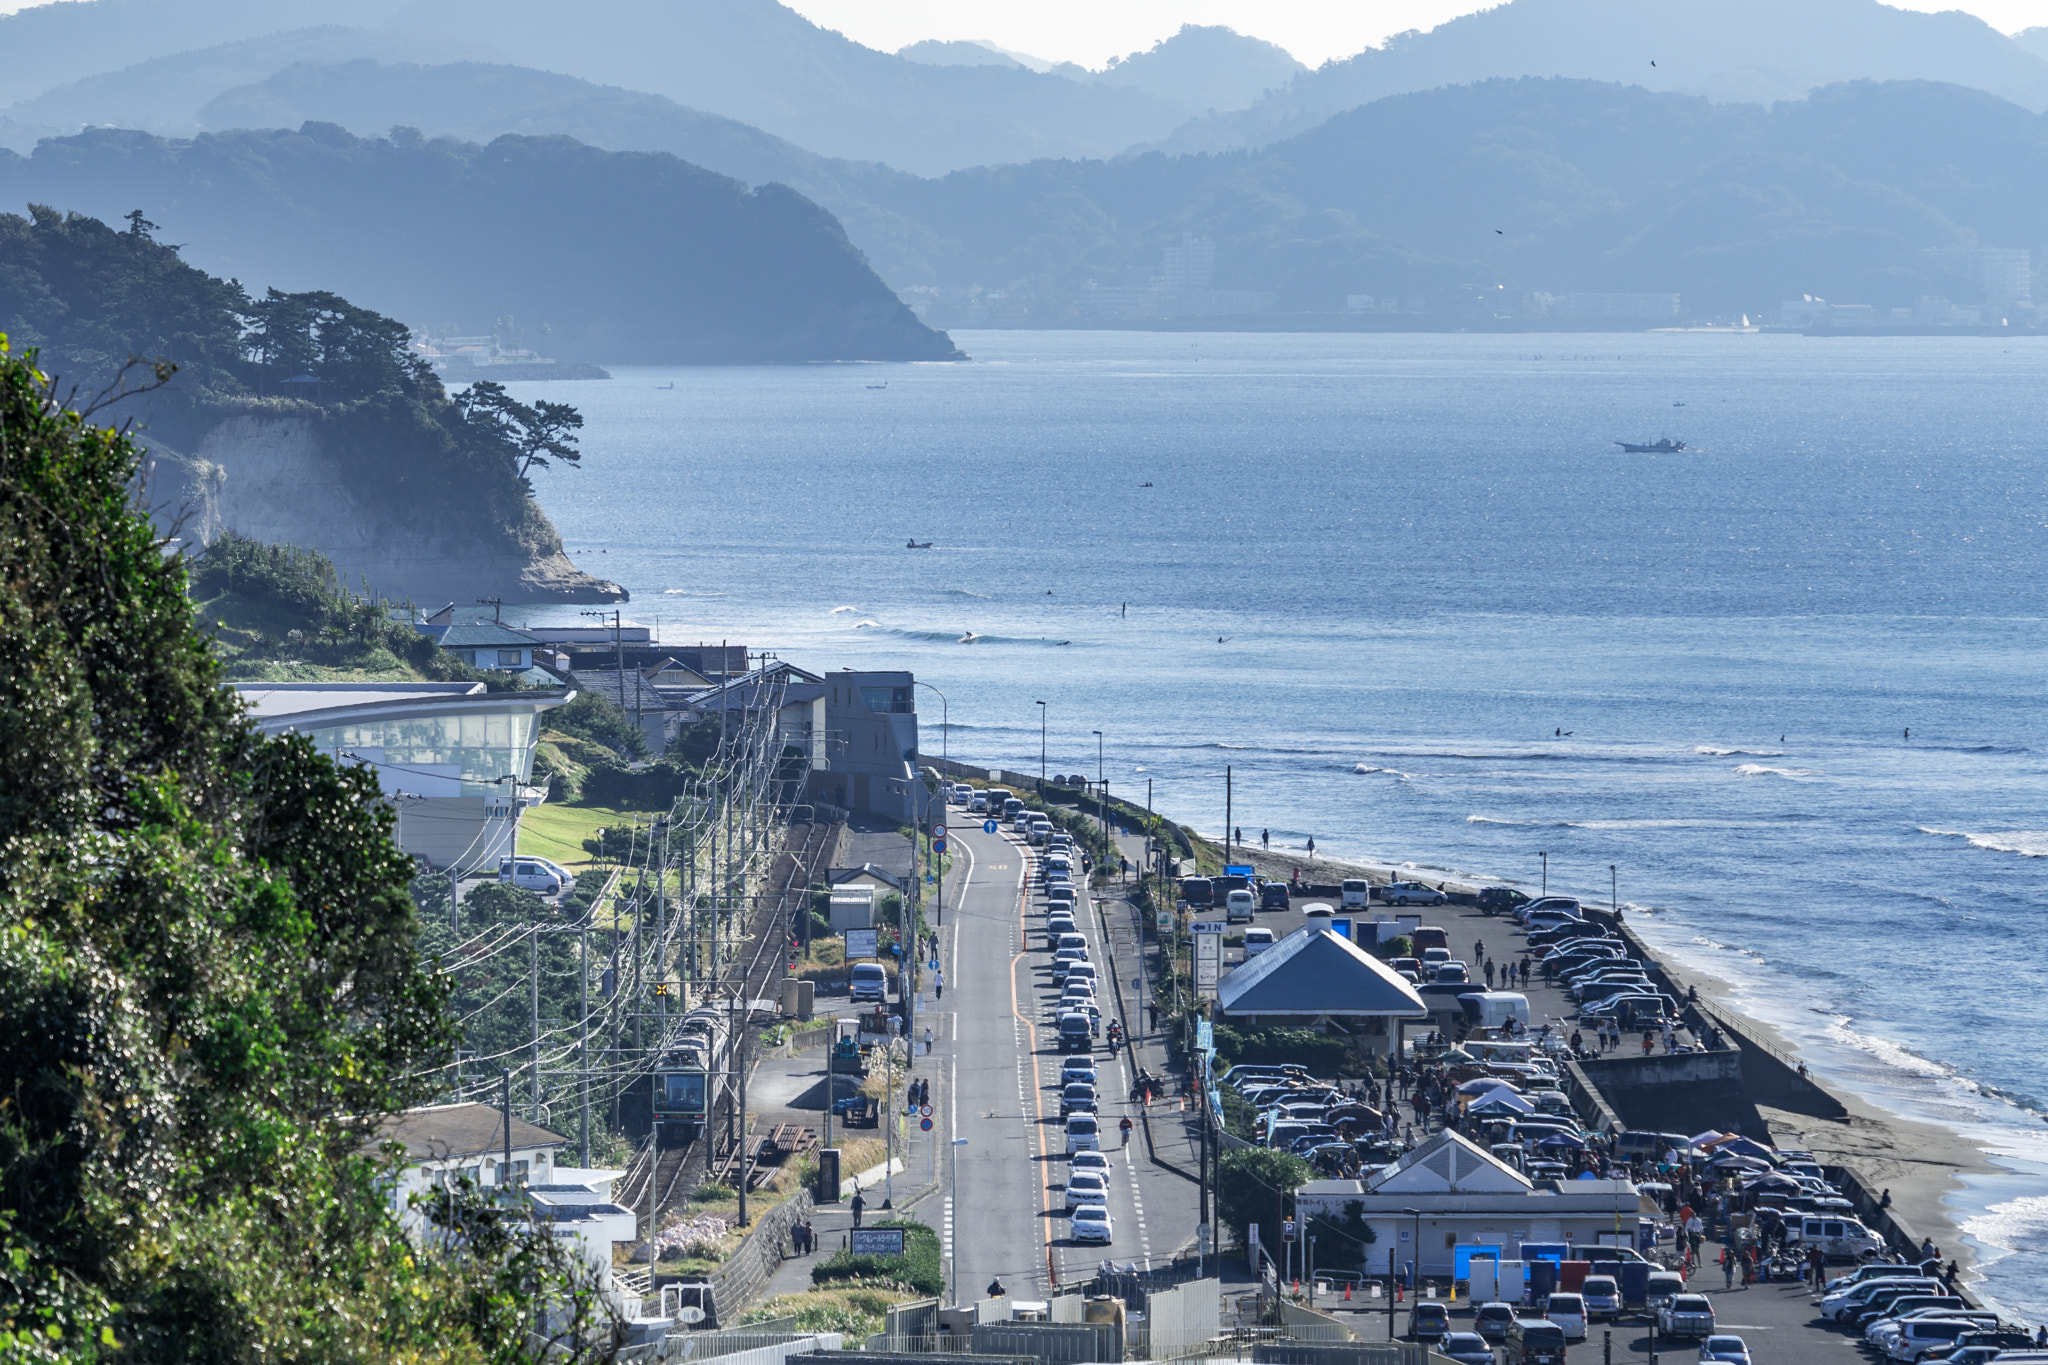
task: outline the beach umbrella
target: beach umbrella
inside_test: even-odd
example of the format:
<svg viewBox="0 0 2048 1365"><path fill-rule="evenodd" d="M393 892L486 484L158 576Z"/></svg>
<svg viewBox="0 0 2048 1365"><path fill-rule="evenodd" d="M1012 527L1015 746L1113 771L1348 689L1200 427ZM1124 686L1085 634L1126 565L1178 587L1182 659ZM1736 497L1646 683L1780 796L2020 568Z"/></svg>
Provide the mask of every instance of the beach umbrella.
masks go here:
<svg viewBox="0 0 2048 1365"><path fill-rule="evenodd" d="M1728 1141L1729 1136L1716 1130L1706 1130L1705 1132L1692 1136L1688 1141L1693 1148L1705 1149L1717 1143Z"/></svg>
<svg viewBox="0 0 2048 1365"><path fill-rule="evenodd" d="M1492 1077L1482 1077L1463 1083L1457 1087L1457 1093L1470 1096L1478 1096L1497 1089L1517 1094L1521 1093L1519 1088L1504 1080Z"/></svg>

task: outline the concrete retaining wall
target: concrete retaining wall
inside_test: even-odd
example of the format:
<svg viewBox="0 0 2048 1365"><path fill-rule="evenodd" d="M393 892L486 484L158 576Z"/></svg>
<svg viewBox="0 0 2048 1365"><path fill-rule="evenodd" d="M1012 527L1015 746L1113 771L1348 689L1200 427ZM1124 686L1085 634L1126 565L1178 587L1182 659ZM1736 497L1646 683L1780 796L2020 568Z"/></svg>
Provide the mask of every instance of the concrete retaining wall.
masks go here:
<svg viewBox="0 0 2048 1365"><path fill-rule="evenodd" d="M995 1355L1030 1356L1046 1365L1086 1365L1090 1362L1119 1361L1123 1355L1122 1333L1115 1323L1007 1323L978 1324L973 1331L973 1353L977 1356Z"/></svg>
<svg viewBox="0 0 2048 1365"><path fill-rule="evenodd" d="M1615 1056L1576 1063L1580 1073L1630 1129L1694 1132L1710 1127L1726 1129L1732 1126L1750 1136L1767 1137L1767 1130L1746 1089L1743 1054L1734 1047L1711 1052Z"/></svg>
<svg viewBox="0 0 2048 1365"><path fill-rule="evenodd" d="M760 1219L720 1269L711 1276L717 1321L724 1324L734 1323L778 1269L789 1241L790 1227L810 1215L814 1208L809 1190L801 1190Z"/></svg>

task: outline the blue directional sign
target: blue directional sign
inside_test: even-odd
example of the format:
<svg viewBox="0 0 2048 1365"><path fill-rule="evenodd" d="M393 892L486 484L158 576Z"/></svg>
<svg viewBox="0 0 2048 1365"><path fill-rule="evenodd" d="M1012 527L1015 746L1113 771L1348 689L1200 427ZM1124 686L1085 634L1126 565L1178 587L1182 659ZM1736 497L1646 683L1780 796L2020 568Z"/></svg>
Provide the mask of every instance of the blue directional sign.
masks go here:
<svg viewBox="0 0 2048 1365"><path fill-rule="evenodd" d="M983 827L985 833L994 834L998 832L998 824L996 820L991 819L985 821Z"/></svg>

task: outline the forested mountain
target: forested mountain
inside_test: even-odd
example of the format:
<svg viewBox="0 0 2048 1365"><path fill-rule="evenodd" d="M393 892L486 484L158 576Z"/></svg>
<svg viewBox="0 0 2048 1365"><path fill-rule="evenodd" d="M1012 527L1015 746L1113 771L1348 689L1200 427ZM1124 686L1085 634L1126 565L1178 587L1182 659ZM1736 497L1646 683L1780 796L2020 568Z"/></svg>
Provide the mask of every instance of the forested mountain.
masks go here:
<svg viewBox="0 0 2048 1365"><path fill-rule="evenodd" d="M948 247L931 282L941 290L1001 289L1003 309L1049 323L1101 285L1139 286L1160 273L1163 251L1191 233L1216 243L1214 289L1272 291L1276 311L1339 312L1353 293L1423 300L1428 312L1472 291L1676 291L1694 313L1757 311L1806 292L1879 304L1908 305L1923 293L1967 299L1975 285L1929 274L1923 247L2048 247L2048 118L1978 91L1928 83L1852 83L1766 109L1585 81L1523 79L1382 99L1259 152L1034 164L963 171L935 181L892 180L867 186L877 205L919 222Z"/></svg>
<svg viewBox="0 0 2048 1365"><path fill-rule="evenodd" d="M109 218L140 205L205 268L252 283L292 290L330 288L375 309L435 326L483 330L505 315L549 329L542 348L570 357L625 362L716 363L944 359L956 354L947 338L921 325L875 275L829 213L784 186L755 189L661 153L607 153L565 138L504 137L485 146L400 132L395 139L362 140L332 125L310 124L296 132L237 132L177 141L106 129L42 143L31 158L0 162L0 202L62 203Z"/></svg>
<svg viewBox="0 0 2048 1365"><path fill-rule="evenodd" d="M2048 60L1965 12L1919 13L1868 0L1515 0L1448 21L1427 33L1406 32L1346 60L1327 63L1243 110L1195 119L1158 145L1169 151L1209 151L1265 145L1305 131L1335 114L1387 96L1504 77L1557 76L1612 81L1726 101L1764 102L1802 98L1811 88L1857 80L1935 80L1986 90L2038 112L2048 107Z"/></svg>
<svg viewBox="0 0 2048 1365"><path fill-rule="evenodd" d="M189 265L138 210L120 232L92 218L38 206L28 217L0 213L0 327L16 350L33 348L63 394L132 393L102 408L101 419L132 420L157 461L143 489L150 506L187 542L209 542L226 530L303 545L329 555L351 584L364 579L392 599L483 593L511 598L598 601L623 597L616 586L580 573L562 556L560 539L525 487L517 431L499 412L452 402L434 373L411 352L408 326L325 291L259 294Z"/></svg>

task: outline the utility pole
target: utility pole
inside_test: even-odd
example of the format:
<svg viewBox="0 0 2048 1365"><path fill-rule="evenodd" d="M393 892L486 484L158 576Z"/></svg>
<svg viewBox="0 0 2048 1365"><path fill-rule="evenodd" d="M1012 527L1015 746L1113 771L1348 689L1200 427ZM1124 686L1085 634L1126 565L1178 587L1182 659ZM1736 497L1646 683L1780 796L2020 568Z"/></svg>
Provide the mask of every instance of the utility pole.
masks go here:
<svg viewBox="0 0 2048 1365"><path fill-rule="evenodd" d="M590 1169L591 1112L590 1107L590 1072L588 1048L589 997L588 993L589 945L588 938L590 921L587 915L579 930L580 948L580 1003L578 1057L581 1076L581 1094L580 1166Z"/></svg>
<svg viewBox="0 0 2048 1365"><path fill-rule="evenodd" d="M1231 863L1234 810L1233 770L1232 765L1226 765L1226 820L1225 835L1226 845L1224 861L1227 866Z"/></svg>
<svg viewBox="0 0 2048 1365"><path fill-rule="evenodd" d="M657 1012L663 1017L664 1039L668 998L663 988L667 981L665 897L665 884L668 867L668 848L669 822L666 816L657 819L656 828L660 831L662 852L655 882L657 919L655 953L657 962L656 983Z"/></svg>
<svg viewBox="0 0 2048 1365"><path fill-rule="evenodd" d="M1039 781L1039 789L1041 796L1045 785L1046 763L1046 701L1039 700L1034 703L1041 708L1041 773Z"/></svg>
<svg viewBox="0 0 2048 1365"><path fill-rule="evenodd" d="M536 923L530 927L531 951L530 994L532 1031L532 1121L538 1124L541 1119L541 1042L538 985L538 944L540 937L540 925Z"/></svg>
<svg viewBox="0 0 2048 1365"><path fill-rule="evenodd" d="M736 1015L735 1030L735 1050L738 1090L738 1121L742 1155L738 1185L738 1219L741 1229L748 1225L747 1202L747 1187L750 1182L752 1153L747 1134L747 1087L749 1024L751 1005L749 1001ZM741 1003L735 996L735 1004Z"/></svg>
<svg viewBox="0 0 2048 1365"><path fill-rule="evenodd" d="M501 1068L501 1102L503 1151L498 1183L501 1203L503 1201L504 1189L511 1178L511 1153L512 1149L511 1126L512 1122L510 1068Z"/></svg>

